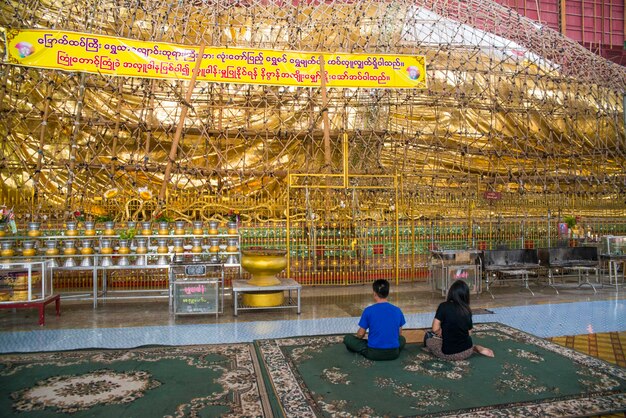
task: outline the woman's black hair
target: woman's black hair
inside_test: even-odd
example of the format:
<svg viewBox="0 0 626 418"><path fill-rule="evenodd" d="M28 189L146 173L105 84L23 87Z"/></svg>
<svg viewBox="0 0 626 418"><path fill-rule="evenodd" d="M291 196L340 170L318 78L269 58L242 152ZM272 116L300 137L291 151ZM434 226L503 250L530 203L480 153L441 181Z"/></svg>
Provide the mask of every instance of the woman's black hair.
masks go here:
<svg viewBox="0 0 626 418"><path fill-rule="evenodd" d="M456 304L456 305L464 314L468 315L472 314L470 306L470 295L469 288L467 284L464 280L456 280L450 287L448 291L447 297L447 301L450 301Z"/></svg>

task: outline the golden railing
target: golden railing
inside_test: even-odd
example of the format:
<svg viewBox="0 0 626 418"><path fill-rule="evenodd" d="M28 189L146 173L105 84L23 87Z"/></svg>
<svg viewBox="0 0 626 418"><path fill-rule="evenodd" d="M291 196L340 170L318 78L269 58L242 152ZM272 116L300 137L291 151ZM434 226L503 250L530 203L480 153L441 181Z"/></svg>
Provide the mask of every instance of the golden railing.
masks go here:
<svg viewBox="0 0 626 418"><path fill-rule="evenodd" d="M561 245L594 245L602 235L626 235L626 218L581 218L578 222L578 237L559 236L558 218L538 217L508 218L495 216L488 219L439 219L435 220L423 219L388 221L367 220L357 224L351 219L340 219L329 222L301 220L290 222L283 221L243 222L239 228L242 249L256 247L289 249L289 269L281 275L290 277L305 285L344 285L368 283L378 278L385 278L394 282L417 282L427 280L430 249L462 249L466 248L493 249L501 247L516 248L537 248ZM164 289L169 285L166 270L114 270L107 275L107 289L112 290L145 290ZM88 292L93 286L91 271L60 271L54 275L54 288L62 292ZM228 268L226 272L226 285L239 276L239 269ZM98 277L98 288L102 288L102 277Z"/></svg>

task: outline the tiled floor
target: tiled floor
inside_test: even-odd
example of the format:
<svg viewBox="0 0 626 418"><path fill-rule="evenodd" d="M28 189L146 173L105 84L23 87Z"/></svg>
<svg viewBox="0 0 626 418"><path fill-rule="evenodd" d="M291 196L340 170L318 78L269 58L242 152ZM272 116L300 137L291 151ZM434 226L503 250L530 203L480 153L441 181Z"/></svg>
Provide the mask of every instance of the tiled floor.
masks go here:
<svg viewBox="0 0 626 418"><path fill-rule="evenodd" d="M589 334L582 335L554 337L549 340L561 345L599 358L608 362L616 364L622 367L626 367L626 332L611 332L607 333Z"/></svg>
<svg viewBox="0 0 626 418"><path fill-rule="evenodd" d="M121 301L101 303L95 310L89 302L62 301L62 316L56 318L52 307L47 308L46 327L37 326L37 310L0 311L0 352L27 352L99 347L124 348L153 344L176 345L221 343L299 335L344 333L356 331L358 318L363 308L372 302L370 286L352 286L348 287L305 287L302 292L302 312L299 316L294 309L253 311L240 312L238 317L233 316L231 298L227 295L224 313L217 318L213 315L175 316L169 314L167 301ZM626 331L626 293L623 288L617 290L613 287L599 288L597 295L589 288L578 289L572 286L560 288L557 296L552 288L533 287L535 297L516 286L504 286L494 289L495 300L487 294L473 295L472 307L490 309L494 314L475 315L475 322L501 322L542 337L549 337L601 332ZM402 308L407 319L407 328L429 327L437 305L443 300L439 294L431 292L427 283L411 283L392 287L391 301Z"/></svg>

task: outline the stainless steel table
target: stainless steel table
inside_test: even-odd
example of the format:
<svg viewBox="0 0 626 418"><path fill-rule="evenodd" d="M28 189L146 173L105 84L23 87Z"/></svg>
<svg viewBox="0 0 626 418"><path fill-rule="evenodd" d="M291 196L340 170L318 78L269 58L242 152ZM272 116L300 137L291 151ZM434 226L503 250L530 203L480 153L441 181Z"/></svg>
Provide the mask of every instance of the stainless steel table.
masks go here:
<svg viewBox="0 0 626 418"><path fill-rule="evenodd" d="M232 280L232 288L234 311L234 316L238 316L238 311L248 310L269 309L280 309L297 308L297 313L301 314L301 284L292 279L286 278L280 279L280 284L272 286L257 286L249 284L246 280ZM253 292L271 292L274 291L287 291L288 293L287 301L283 305L275 306L259 307L241 306L239 303L239 297L240 293ZM291 292L295 290L297 294L296 302L293 300Z"/></svg>

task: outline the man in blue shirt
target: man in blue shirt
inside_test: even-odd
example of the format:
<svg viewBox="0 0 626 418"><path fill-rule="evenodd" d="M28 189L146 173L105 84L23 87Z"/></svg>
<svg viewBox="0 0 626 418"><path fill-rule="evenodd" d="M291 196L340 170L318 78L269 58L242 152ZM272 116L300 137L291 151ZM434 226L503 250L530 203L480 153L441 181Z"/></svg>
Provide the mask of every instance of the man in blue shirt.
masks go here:
<svg viewBox="0 0 626 418"><path fill-rule="evenodd" d="M406 340L402 335L402 327L406 322L402 310L387 301L390 286L388 281L384 279L379 279L373 282L374 297L375 303L364 310L359 322L359 328L356 335L349 334L344 337L344 343L349 351L358 353L371 360L393 360L399 357L400 352L406 344ZM368 329L369 331L368 338L364 339Z"/></svg>

